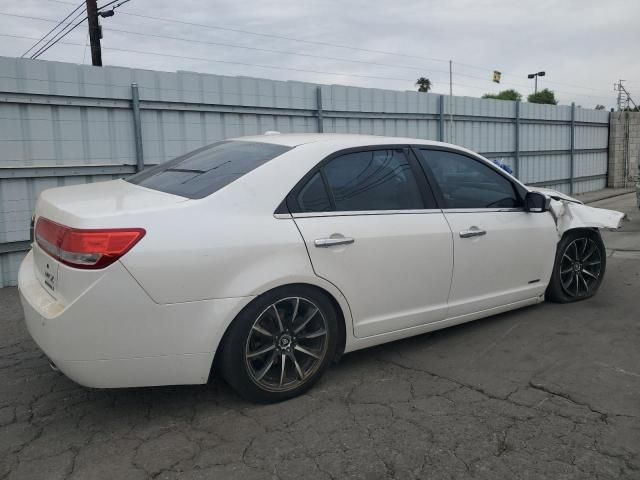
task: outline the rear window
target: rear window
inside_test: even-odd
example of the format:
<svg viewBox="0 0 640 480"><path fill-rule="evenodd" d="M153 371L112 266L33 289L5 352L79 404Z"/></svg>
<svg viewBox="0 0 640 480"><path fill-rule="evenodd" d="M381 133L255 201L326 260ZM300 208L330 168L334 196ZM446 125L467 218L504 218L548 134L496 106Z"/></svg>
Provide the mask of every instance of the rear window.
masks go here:
<svg viewBox="0 0 640 480"><path fill-rule="evenodd" d="M270 160L290 150L293 147L257 142L235 141L225 141L212 144L151 168L145 170L126 179L128 182L148 188L193 199L203 198L213 193Z"/></svg>

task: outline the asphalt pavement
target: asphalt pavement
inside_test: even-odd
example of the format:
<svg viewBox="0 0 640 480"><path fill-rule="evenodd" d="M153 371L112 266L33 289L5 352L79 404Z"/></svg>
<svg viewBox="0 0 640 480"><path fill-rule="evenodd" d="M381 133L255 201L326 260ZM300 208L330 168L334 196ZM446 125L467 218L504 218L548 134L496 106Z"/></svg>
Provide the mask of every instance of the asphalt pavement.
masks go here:
<svg viewBox="0 0 640 480"><path fill-rule="evenodd" d="M598 201L595 206L625 210L630 218L620 231L603 233L609 254L606 277L598 294L587 301L565 305L547 303L346 355L307 395L276 405L253 405L240 399L222 382L214 379L210 385L109 390L87 389L50 370L46 359L26 333L15 287L0 289L0 479L243 479L452 479L471 478L494 479L640 479L640 216L633 194Z"/></svg>

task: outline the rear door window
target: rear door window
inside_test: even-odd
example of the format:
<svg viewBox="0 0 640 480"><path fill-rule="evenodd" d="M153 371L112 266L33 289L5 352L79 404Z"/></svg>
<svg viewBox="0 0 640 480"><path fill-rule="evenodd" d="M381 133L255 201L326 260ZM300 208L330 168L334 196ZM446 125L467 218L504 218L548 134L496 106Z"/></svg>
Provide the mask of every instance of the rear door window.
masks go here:
<svg viewBox="0 0 640 480"><path fill-rule="evenodd" d="M268 143L239 141L223 141L201 148L170 161L145 170L128 178L128 182L148 188L193 199L203 198L213 193L258 167L293 148Z"/></svg>
<svg viewBox="0 0 640 480"><path fill-rule="evenodd" d="M335 211L401 210L410 209L424 209L424 203L417 183L411 168L403 151L393 150L374 150L348 154L335 158L324 167L328 185L335 201Z"/></svg>
<svg viewBox="0 0 640 480"><path fill-rule="evenodd" d="M331 203L323 182L322 178L319 172L313 175L313 176L300 191L298 195L298 203L303 212L326 212L332 210Z"/></svg>
<svg viewBox="0 0 640 480"><path fill-rule="evenodd" d="M350 153L336 157L321 168L298 193L297 202L301 212L340 211L362 211L424 209L424 202L419 187L405 153L401 150L383 149ZM326 179L327 192L322 176Z"/></svg>

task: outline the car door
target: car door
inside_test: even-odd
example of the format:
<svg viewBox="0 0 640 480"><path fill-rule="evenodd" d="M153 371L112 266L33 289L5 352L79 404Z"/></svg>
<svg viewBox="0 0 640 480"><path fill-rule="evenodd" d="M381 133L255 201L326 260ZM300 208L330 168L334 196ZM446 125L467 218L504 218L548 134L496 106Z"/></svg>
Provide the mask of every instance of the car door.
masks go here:
<svg viewBox="0 0 640 480"><path fill-rule="evenodd" d="M484 160L451 150L431 148L419 148L419 160L424 169L453 234L454 252L454 267L451 291L449 297L449 318L475 313L537 297L543 294L551 274L555 256L557 237L555 222L549 213L529 213L524 210L524 189L511 179L508 175Z"/></svg>
<svg viewBox="0 0 640 480"><path fill-rule="evenodd" d="M348 300L354 322L354 336L365 337L413 327L445 318L453 264L453 254L451 232L442 212L437 207L416 160L408 149L390 146L353 150L332 155L311 172L289 196L286 201L306 244L315 273L337 286Z"/></svg>

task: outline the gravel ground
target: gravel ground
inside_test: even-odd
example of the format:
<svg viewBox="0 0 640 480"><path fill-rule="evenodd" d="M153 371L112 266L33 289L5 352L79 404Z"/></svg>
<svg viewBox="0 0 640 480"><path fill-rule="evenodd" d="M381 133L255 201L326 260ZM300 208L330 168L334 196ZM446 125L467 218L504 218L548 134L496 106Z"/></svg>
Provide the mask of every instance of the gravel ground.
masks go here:
<svg viewBox="0 0 640 480"><path fill-rule="evenodd" d="M603 479L640 478L640 319L638 306L640 287L640 257L629 253L635 248L625 236L623 255L611 254L604 283L596 298L570 305L544 304L347 355L305 396L277 405L262 406L243 402L219 379L204 386L109 390L84 389L51 370L24 327L16 289L0 289L0 479L139 479L150 478L255 479L504 478ZM627 223L621 234L640 239L635 221ZM627 196L606 201L609 208L626 208Z"/></svg>

